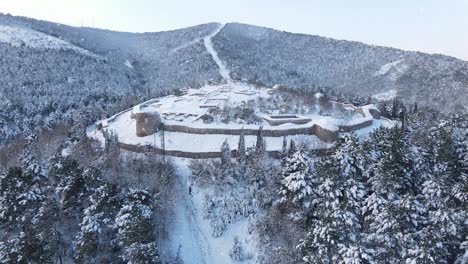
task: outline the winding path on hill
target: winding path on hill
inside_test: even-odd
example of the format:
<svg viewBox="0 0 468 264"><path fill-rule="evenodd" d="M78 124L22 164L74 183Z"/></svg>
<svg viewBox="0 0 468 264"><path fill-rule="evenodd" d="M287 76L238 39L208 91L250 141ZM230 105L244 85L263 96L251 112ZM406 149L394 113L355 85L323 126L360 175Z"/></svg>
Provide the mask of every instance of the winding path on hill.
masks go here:
<svg viewBox="0 0 468 264"><path fill-rule="evenodd" d="M212 38L216 36L224 27L225 26L224 24L220 24L211 34L205 37L204 38L204 44L206 48L206 49L211 55L213 59L217 65L218 66L220 75L229 83L233 82L230 76L230 72L223 63L220 59L217 52L214 48L212 41Z"/></svg>

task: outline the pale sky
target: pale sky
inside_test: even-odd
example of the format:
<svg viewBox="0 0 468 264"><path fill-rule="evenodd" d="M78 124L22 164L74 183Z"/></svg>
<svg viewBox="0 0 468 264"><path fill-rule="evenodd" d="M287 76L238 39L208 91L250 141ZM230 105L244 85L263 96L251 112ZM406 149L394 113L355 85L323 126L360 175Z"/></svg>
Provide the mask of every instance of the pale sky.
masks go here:
<svg viewBox="0 0 468 264"><path fill-rule="evenodd" d="M180 28L210 22L241 22L293 32L324 36L340 39L361 41L365 43L433 53L445 54L468 60L468 0L298 0L152 0L0 0L0 12L31 17L77 26L90 26L121 31L142 32L161 31Z"/></svg>

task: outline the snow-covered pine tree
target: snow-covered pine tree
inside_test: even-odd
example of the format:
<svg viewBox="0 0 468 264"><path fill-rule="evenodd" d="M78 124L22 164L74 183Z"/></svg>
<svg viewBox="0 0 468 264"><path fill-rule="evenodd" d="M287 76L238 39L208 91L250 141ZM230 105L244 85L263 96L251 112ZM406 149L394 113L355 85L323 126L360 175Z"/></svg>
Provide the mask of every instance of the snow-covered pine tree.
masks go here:
<svg viewBox="0 0 468 264"><path fill-rule="evenodd" d="M251 258L251 255L246 252L241 241L239 240L238 236L234 236L234 243L232 248L231 249L229 254L231 258L232 259L240 262Z"/></svg>
<svg viewBox="0 0 468 264"><path fill-rule="evenodd" d="M28 172L30 171L24 172L20 167L13 167L5 174L0 176L0 220L5 224L23 222L21 223L29 222L36 213L45 197L41 189L41 182L44 178L33 178L35 174Z"/></svg>
<svg viewBox="0 0 468 264"><path fill-rule="evenodd" d="M80 231L76 239L76 245L74 257L75 261L79 263L90 263L95 258L98 250L98 237L101 230L98 218L98 215L92 215L89 208L85 210L83 219L80 225Z"/></svg>
<svg viewBox="0 0 468 264"><path fill-rule="evenodd" d="M52 263L52 250L54 249L46 247L47 241L43 240L36 230L30 226L23 226L22 230L19 235L9 240L0 248L2 251L0 254L0 263Z"/></svg>
<svg viewBox="0 0 468 264"><path fill-rule="evenodd" d="M232 156L231 155L231 150L226 138L226 140L222 143L221 148L221 163L222 165L226 165L230 163L231 161Z"/></svg>
<svg viewBox="0 0 468 264"><path fill-rule="evenodd" d="M282 147L282 151L281 153L284 158L287 155L288 151L288 145L286 136L284 136L283 139Z"/></svg>
<svg viewBox="0 0 468 264"><path fill-rule="evenodd" d="M126 263L131 264L157 264L161 263L159 259L157 248L155 242L150 243L134 243L125 248L122 258Z"/></svg>
<svg viewBox="0 0 468 264"><path fill-rule="evenodd" d="M29 149L30 148L25 148L20 155L19 160L21 162L21 166L24 170L26 174L27 172L38 185L41 180L41 178L47 178L47 169L45 165L34 157Z"/></svg>
<svg viewBox="0 0 468 264"><path fill-rule="evenodd" d="M232 259L236 261L242 261L243 259L243 249L238 237L236 235L234 238L234 243L232 248L231 249L229 254L231 258Z"/></svg>
<svg viewBox="0 0 468 264"><path fill-rule="evenodd" d="M415 182L414 174L411 170L412 166L407 154L408 146L406 134L399 128L395 127L391 129L379 129L372 136L374 147L367 155L369 159L369 167L365 172L369 189L369 194L365 200L363 209L365 216L365 222L368 227L366 231L367 244L373 247L372 259L376 262L397 263L411 257L410 252L414 246L417 227L423 222L421 216L425 210L414 191Z"/></svg>
<svg viewBox="0 0 468 264"><path fill-rule="evenodd" d="M450 262L460 250L460 245L464 238L463 231L464 233L463 223L466 219L467 215L466 199L467 195L463 190L467 186L463 176L463 153L463 146L456 143L453 133L453 126L448 122L444 122L429 130L429 152L434 154L430 157L429 163L431 167L428 176L423 184L423 192L428 212L428 222L426 229L430 230L433 237L439 239L437 241L445 254L436 255L439 261Z"/></svg>
<svg viewBox="0 0 468 264"><path fill-rule="evenodd" d="M456 151L458 155L459 171L460 176L458 184L454 187L454 197L460 201L461 208L461 212L460 212L465 220L465 234L466 236L464 242L461 243L460 247L461 253L457 260L457 263L464 264L468 264L468 226L468 221L465 219L468 219L468 121L463 120L458 128L454 132L454 141L457 147Z"/></svg>
<svg viewBox="0 0 468 264"><path fill-rule="evenodd" d="M21 180L23 172L21 168L17 167L9 168L7 173L0 175L0 218L2 225L8 228L11 221L15 221L19 214L20 210L20 205L17 199L17 189L21 184Z"/></svg>
<svg viewBox="0 0 468 264"><path fill-rule="evenodd" d="M460 122L459 127L455 128L452 136L455 146L456 157L457 159L458 180L454 188L454 194L455 198L459 200L463 204L468 204L468 121L465 122ZM468 218L468 207L461 208Z"/></svg>
<svg viewBox="0 0 468 264"><path fill-rule="evenodd" d="M90 204L84 211L84 215L80 227L80 231L76 238L74 259L78 262L116 262L116 257L113 252L111 243L115 238L113 226L113 222L117 213L119 201L117 196L118 190L115 185L102 182L100 186L94 190L94 192L90 197ZM101 259L96 259L97 256Z"/></svg>
<svg viewBox="0 0 468 264"><path fill-rule="evenodd" d="M54 199L47 199L42 202L42 204L37 213L34 217L32 221L33 228L38 232L38 236L45 242L45 246L49 255L48 257L55 263L64 263L64 256L66 255L68 242L65 241L63 234L59 230L58 225L60 221L60 212L59 203Z"/></svg>
<svg viewBox="0 0 468 264"><path fill-rule="evenodd" d="M39 208L41 203L45 198L44 192L46 192L48 184L46 170L45 166L35 159L30 150L36 148L34 142L38 139L34 134L26 138L28 142L21 154L19 158L22 168L11 168L6 175L0 176L0 197L3 196L0 200L0 219L4 218L2 211L4 210L8 211L8 207L13 210L13 214L10 214L10 221L27 222L31 220ZM2 205L3 201L6 203Z"/></svg>
<svg viewBox="0 0 468 264"><path fill-rule="evenodd" d="M294 140L291 139L290 142L289 148L288 152L290 156L291 155L297 152L297 148Z"/></svg>
<svg viewBox="0 0 468 264"><path fill-rule="evenodd" d="M409 157L412 161L412 169L415 192L419 202L420 200L423 207L423 211L418 225L416 234L412 234L412 238L415 242L411 244L405 259L408 263L445 263L448 252L447 248L443 246L443 239L437 227L431 224L428 220L428 215L427 206L422 193L422 187L424 182L431 177L430 166L430 154L424 137L421 141L411 147L409 153Z"/></svg>
<svg viewBox="0 0 468 264"><path fill-rule="evenodd" d="M260 126L258 131L257 132L256 142L255 149L255 158L260 159L266 158L265 157L267 153L267 149L266 142L263 136L263 126Z"/></svg>
<svg viewBox="0 0 468 264"><path fill-rule="evenodd" d="M314 171L308 158L302 150L299 150L285 159L282 171L282 179L280 183L280 189L279 193L280 197L280 202L291 202L293 203L307 206L308 197L312 195L314 182Z"/></svg>
<svg viewBox="0 0 468 264"><path fill-rule="evenodd" d="M106 152L113 152L120 147L118 145L119 141L118 134L112 131L108 134L108 135L105 140L105 148Z"/></svg>
<svg viewBox="0 0 468 264"><path fill-rule="evenodd" d="M346 137L344 142L337 146L335 154L317 163L317 178L318 184L310 215L311 226L307 235L298 246L303 252L303 260L309 263L365 263L369 257L369 249L365 247L362 238L363 221L361 211L363 199L366 192L363 183L361 162L362 158L354 141Z"/></svg>
<svg viewBox="0 0 468 264"><path fill-rule="evenodd" d="M56 242L61 240L61 236L53 228L57 219L58 209L53 207L55 200L47 197L50 192L50 183L47 178L44 167L38 164L27 151L24 151L21 159L24 170L20 168L10 168L8 173L0 176L0 213L3 226L4 224L3 234L5 241L5 253L8 258L16 259L21 258L20 263L28 263L32 262L45 263L60 259L61 253L60 248Z"/></svg>
<svg viewBox="0 0 468 264"><path fill-rule="evenodd" d="M262 136L263 126L260 126L257 132L256 145L255 145L257 149L258 150L259 150L263 149L264 145L263 134Z"/></svg>
<svg viewBox="0 0 468 264"><path fill-rule="evenodd" d="M244 130L242 130L239 139L237 151L237 160L241 162L244 161L245 157L246 148L245 143L245 139Z"/></svg>
<svg viewBox="0 0 468 264"><path fill-rule="evenodd" d="M117 237L119 246L121 247L121 259L127 263L161 263L159 259L158 251L153 233L154 228L152 224L153 212L153 202L150 193L143 189L130 189L126 197L125 201L116 218L115 225L118 231Z"/></svg>
<svg viewBox="0 0 468 264"><path fill-rule="evenodd" d="M456 264L468 264L468 235L465 240L461 245L460 248L462 251L462 255L457 258Z"/></svg>
<svg viewBox="0 0 468 264"><path fill-rule="evenodd" d="M89 191L86 187L86 182L83 176L83 171L80 167L79 163L75 160L70 157L55 157L51 163L51 167L49 171L49 176L57 182L57 186L55 192L60 195L60 201L62 206L65 210L73 208L77 209L78 207L85 200L81 198L86 196Z"/></svg>

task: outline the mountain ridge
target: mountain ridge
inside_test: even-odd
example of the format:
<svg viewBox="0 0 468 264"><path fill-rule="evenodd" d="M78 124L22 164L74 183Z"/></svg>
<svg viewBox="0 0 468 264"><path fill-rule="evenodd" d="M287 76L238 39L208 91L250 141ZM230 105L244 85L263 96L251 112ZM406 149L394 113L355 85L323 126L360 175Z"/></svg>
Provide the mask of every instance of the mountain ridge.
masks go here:
<svg viewBox="0 0 468 264"><path fill-rule="evenodd" d="M54 49L39 50L23 45L13 45L0 41L1 66L0 71L3 77L0 81L0 124L4 124L0 130L0 138L11 138L19 134L29 133L37 127L49 127L59 121L84 122L100 119L114 111L146 99L170 93L178 89L200 87L208 83L221 83L227 81L218 68L220 61L228 70L230 79L237 82L245 82L269 86L282 85L294 89L327 89L331 92L348 96L372 96L389 99L396 96L408 103L416 103L446 112L464 112L468 110L468 62L450 56L429 54L324 37L281 31L269 28L239 23L227 23L220 29L220 23L213 22L180 29L158 32L134 33L84 27L76 27L29 18L0 14L0 26L32 30L97 55L103 59L87 57L72 50ZM206 45L205 39L219 29L210 39L211 52ZM84 114L88 118L74 117L77 113ZM218 61L212 55L212 51L217 53Z"/></svg>
<svg viewBox="0 0 468 264"><path fill-rule="evenodd" d="M273 27L259 25L240 22L232 21L223 23L218 21L215 21L198 24L192 26L156 31L140 31L142 32L123 31L96 27L82 26L74 26L63 23L55 22L22 16L18 16L7 13L0 12L0 16L7 16L19 19L29 20L34 21L43 21L60 26L68 27L73 28L95 30L112 33L133 34L143 34L164 33L168 33L173 32L184 29L214 24L220 25L221 24L227 25L228 24L236 24L240 25L251 26L273 30L278 31L285 33L305 36L316 37L336 41L351 42L349 43L361 44L372 47L392 49L407 52L413 52L419 54L425 54L425 55L445 57L462 61L468 62L468 60L451 55L440 53L434 52L436 53L427 52L416 50L410 50L402 48L394 47L389 45L385 45L375 44L357 40L352 40L340 38L314 34L310 34L298 32L294 32L285 30L277 29Z"/></svg>

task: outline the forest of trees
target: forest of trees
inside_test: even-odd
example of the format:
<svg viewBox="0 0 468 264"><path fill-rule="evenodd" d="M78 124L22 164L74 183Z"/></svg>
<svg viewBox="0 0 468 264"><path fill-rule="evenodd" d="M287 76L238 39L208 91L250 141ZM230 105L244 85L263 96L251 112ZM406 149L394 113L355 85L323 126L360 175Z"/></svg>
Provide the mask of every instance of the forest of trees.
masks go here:
<svg viewBox="0 0 468 264"><path fill-rule="evenodd" d="M71 147L71 155L58 153L41 160L36 157L42 156L48 144L41 144L37 136L29 136L27 140L26 146L19 156L18 166L7 167L0 177L0 263L161 263L159 259L158 242L167 235L166 224L169 216L167 204L170 200L170 192L173 181L173 166L159 157L149 154L138 157L122 153L115 143L114 139L109 140L106 148L89 151L95 143L85 139Z"/></svg>
<svg viewBox="0 0 468 264"><path fill-rule="evenodd" d="M258 234L260 249L258 263L468 263L468 119L462 115L446 116L428 109L420 110L415 106L406 108L396 101L381 105L388 110L387 114L401 119L394 128L381 128L364 141L358 141L346 135L334 146L332 155L317 156L285 140L281 163L267 156L260 135L255 146L246 148L242 136L239 142L237 157L230 157L230 146L225 142L221 148L223 154L221 160L193 161L191 166L195 181L202 186L215 186L215 193L207 198L207 217L211 220L213 236L220 236L230 223L236 222L239 218L257 216L250 222ZM251 257L242 247L242 243L235 238L232 259L241 260Z"/></svg>
<svg viewBox="0 0 468 264"><path fill-rule="evenodd" d="M280 159L268 156L261 130L254 146L246 146L244 136L240 136L236 153L226 141L221 147L221 159L193 160L190 164L194 184L201 188L211 188L205 198L203 216L210 221L212 237L221 237L230 225L244 219L249 219L249 231L256 234L257 248L245 245L242 239L235 237L230 252L233 261L255 261L259 263L447 263L466 264L468 259L468 118L463 115L446 115L414 105L408 108L396 100L380 105L383 114L396 120L395 127L378 129L366 139L360 140L344 134L329 152L312 152L304 145L285 138ZM104 147L85 136L83 131L68 133L74 126L30 136L0 150L0 263L160 263L159 242L167 238L167 227L172 218L175 171L171 161L149 153L132 154L118 149L116 136L111 136ZM182 263L178 255L174 263Z"/></svg>

